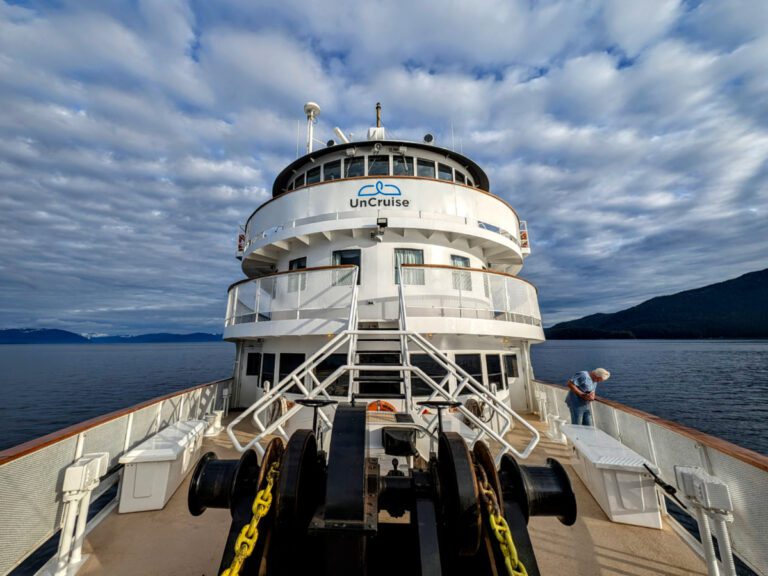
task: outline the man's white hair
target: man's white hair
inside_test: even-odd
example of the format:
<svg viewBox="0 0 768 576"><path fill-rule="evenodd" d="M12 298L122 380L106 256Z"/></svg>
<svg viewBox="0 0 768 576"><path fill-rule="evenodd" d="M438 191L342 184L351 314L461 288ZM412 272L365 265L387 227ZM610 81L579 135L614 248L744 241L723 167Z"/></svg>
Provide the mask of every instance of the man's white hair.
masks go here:
<svg viewBox="0 0 768 576"><path fill-rule="evenodd" d="M597 368L592 371L594 375L600 378L604 381L609 379L611 375L609 371L603 368Z"/></svg>

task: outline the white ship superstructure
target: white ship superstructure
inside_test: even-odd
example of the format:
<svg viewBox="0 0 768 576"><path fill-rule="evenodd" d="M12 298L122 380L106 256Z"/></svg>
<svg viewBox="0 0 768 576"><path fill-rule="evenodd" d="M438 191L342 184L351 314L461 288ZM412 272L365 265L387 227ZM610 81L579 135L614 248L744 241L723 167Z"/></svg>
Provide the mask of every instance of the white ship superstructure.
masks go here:
<svg viewBox="0 0 768 576"><path fill-rule="evenodd" d="M517 275L530 251L526 225L508 202L491 192L487 175L475 162L455 151L436 146L428 134L423 143L389 139L381 125L369 129L367 140L337 143L309 152L286 167L275 179L271 199L257 208L246 221L239 256L248 278L231 285L224 337L238 345L234 392L234 405L249 406L263 395L264 387L282 381L342 330L364 330L310 369L320 381L342 365L413 365L439 382L447 372L429 351L403 342L403 335L388 332L402 330L421 336L511 409L525 413L532 406L529 353L530 344L544 339L535 287ZM414 404L435 392L411 371L383 372L358 369L339 378L328 390L331 397L354 397L369 402L373 408L414 409ZM458 387L457 377L451 373L446 383L449 391ZM311 377L304 373L305 383L310 388ZM462 401L474 395L465 390Z"/></svg>

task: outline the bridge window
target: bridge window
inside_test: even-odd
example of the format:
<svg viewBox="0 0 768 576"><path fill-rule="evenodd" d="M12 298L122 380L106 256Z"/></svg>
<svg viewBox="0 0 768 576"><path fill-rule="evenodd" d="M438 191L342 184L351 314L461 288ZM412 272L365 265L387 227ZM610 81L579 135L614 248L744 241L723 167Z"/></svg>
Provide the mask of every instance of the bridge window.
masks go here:
<svg viewBox="0 0 768 576"><path fill-rule="evenodd" d="M302 364L305 359L305 353L280 353L279 372L279 381L281 381ZM292 393L300 393L299 388L295 385L286 391Z"/></svg>
<svg viewBox="0 0 768 576"><path fill-rule="evenodd" d="M343 353L331 354L314 369L315 375L321 384L338 369L346 364L347 360L347 354ZM348 387L349 379L347 374L344 373L331 382L326 390L330 396L346 396L348 392Z"/></svg>
<svg viewBox="0 0 768 576"><path fill-rule="evenodd" d="M519 377L519 373L517 357L516 355L504 355L504 364L507 378Z"/></svg>
<svg viewBox="0 0 768 576"><path fill-rule="evenodd" d="M297 176L294 182L295 188L298 188L305 185L305 175L303 172L301 175Z"/></svg>
<svg viewBox="0 0 768 576"><path fill-rule="evenodd" d="M399 268L401 264L409 264L420 265L424 264L423 254L423 250L413 249L407 249L395 248L395 284L399 284ZM415 269L403 268L403 279L405 285L425 285L424 269Z"/></svg>
<svg viewBox="0 0 768 576"><path fill-rule="evenodd" d="M261 368L261 353L248 353L246 369L246 376L258 376Z"/></svg>
<svg viewBox="0 0 768 576"><path fill-rule="evenodd" d="M461 172L457 170L455 173L455 178L458 183L464 184L466 183L466 179L465 175Z"/></svg>
<svg viewBox="0 0 768 576"><path fill-rule="evenodd" d="M389 175L389 156L368 156L368 175L371 176Z"/></svg>
<svg viewBox="0 0 768 576"><path fill-rule="evenodd" d="M323 178L325 181L339 179L341 178L341 160L337 160L335 161L329 162L324 165L324 169Z"/></svg>
<svg viewBox="0 0 768 576"><path fill-rule="evenodd" d="M441 366L438 362L426 354L410 354L410 361L412 365L419 368L428 376L438 384L442 381L446 374L446 369ZM418 376L414 375L411 380L412 395L424 396L429 395L434 391L434 388L428 384Z"/></svg>
<svg viewBox="0 0 768 576"><path fill-rule="evenodd" d="M438 177L440 180L453 181L453 171L451 167L444 164L438 163Z"/></svg>
<svg viewBox="0 0 768 576"><path fill-rule="evenodd" d="M454 271L452 274L452 280L453 288L457 290L468 291L472 291L471 272L467 271ZM470 261L468 257L456 255L451 255L451 265L458 268L470 268Z"/></svg>
<svg viewBox="0 0 768 576"><path fill-rule="evenodd" d="M478 381L478 382L483 383L481 354L455 354L455 363Z"/></svg>
<svg viewBox="0 0 768 576"><path fill-rule="evenodd" d="M422 159L417 159L417 176L421 177L430 178L435 178L435 162L433 161Z"/></svg>
<svg viewBox="0 0 768 576"><path fill-rule="evenodd" d="M361 250L357 249L338 250L332 253L332 264L336 266L352 264L358 266L358 272L357 283L359 286L361 279ZM342 285L351 284L351 277L348 270L335 271L333 285Z"/></svg>
<svg viewBox="0 0 768 576"><path fill-rule="evenodd" d="M294 292L306 289L306 273L302 273L300 274L292 274L288 276L288 292ZM307 260L306 257L302 257L289 261L289 271L305 269Z"/></svg>
<svg viewBox="0 0 768 576"><path fill-rule="evenodd" d="M413 158L411 157L397 156L393 158L393 174L397 176L398 175L414 176L413 163Z"/></svg>
<svg viewBox="0 0 768 576"><path fill-rule="evenodd" d="M490 388L491 384L496 384L497 390L501 390L506 389L506 384L505 380L502 376L500 356L496 354L488 354L486 357L486 364L488 380L488 387Z"/></svg>
<svg viewBox="0 0 768 576"><path fill-rule="evenodd" d="M320 182L321 178L321 167L317 166L307 171L306 176L306 181L307 185L315 183Z"/></svg>
<svg viewBox="0 0 768 576"><path fill-rule="evenodd" d="M267 381L272 385L277 383L275 380L275 361L276 355L273 353L265 353L263 356L263 360L261 368L261 377L258 384L263 387Z"/></svg>
<svg viewBox="0 0 768 576"><path fill-rule="evenodd" d="M356 157L354 158L349 158L345 160L345 177L348 178L364 176L365 166L365 157Z"/></svg>

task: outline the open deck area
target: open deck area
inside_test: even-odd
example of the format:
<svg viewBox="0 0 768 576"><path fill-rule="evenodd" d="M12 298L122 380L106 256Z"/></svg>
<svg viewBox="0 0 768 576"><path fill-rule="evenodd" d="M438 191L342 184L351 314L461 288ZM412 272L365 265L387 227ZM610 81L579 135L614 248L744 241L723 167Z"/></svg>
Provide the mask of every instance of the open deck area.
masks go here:
<svg viewBox="0 0 768 576"><path fill-rule="evenodd" d="M574 576L619 575L627 576L662 575L678 576L707 575L704 563L668 525L660 530L611 523L568 464L569 456L566 447L544 438L526 464L542 465L548 457L557 458L566 466L577 498L579 518L573 527L562 526L555 518L532 518L529 527L541 573L546 575L567 574ZM197 575L212 576L216 574L231 519L228 510L209 509L200 517L192 517L187 510L187 490L191 473L163 510L126 514L112 513L88 535L84 550L89 556L80 574L136 575ZM218 437L205 439L203 451L214 450L222 459L239 457L223 431ZM543 427L534 416L527 417L542 432ZM511 438L521 433L512 431Z"/></svg>

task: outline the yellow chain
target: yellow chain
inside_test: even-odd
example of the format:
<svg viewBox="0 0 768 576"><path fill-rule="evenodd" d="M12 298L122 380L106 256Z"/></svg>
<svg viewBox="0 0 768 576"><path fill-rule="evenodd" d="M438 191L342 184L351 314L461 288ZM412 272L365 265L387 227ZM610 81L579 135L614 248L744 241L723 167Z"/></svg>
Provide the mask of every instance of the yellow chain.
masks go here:
<svg viewBox="0 0 768 576"><path fill-rule="evenodd" d="M489 484L485 473L481 468L477 468L480 472L480 480L479 485L488 513L489 522L491 529L499 543L500 549L504 557L505 565L509 576L528 576L526 568L520 560L508 525L504 517L500 512L498 501L495 493Z"/></svg>
<svg viewBox="0 0 768 576"><path fill-rule="evenodd" d="M252 511L253 515L249 524L243 527L235 543L235 555L229 568L223 571L221 576L238 576L245 561L251 556L259 536L258 527L259 521L268 514L272 501L272 488L279 474L278 463L274 462L271 466L267 476L267 486L257 493L252 504Z"/></svg>

